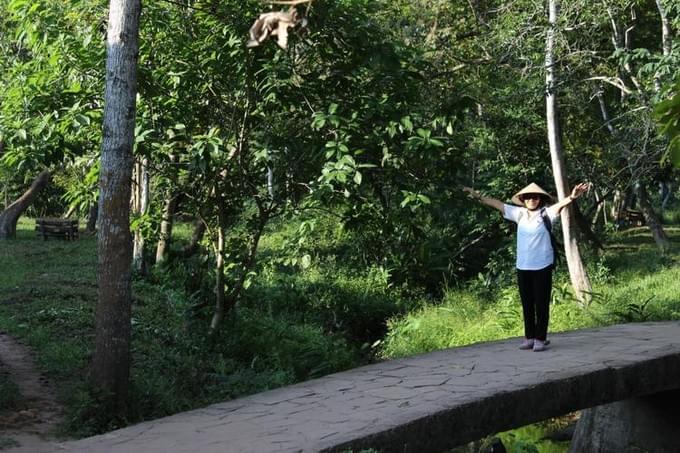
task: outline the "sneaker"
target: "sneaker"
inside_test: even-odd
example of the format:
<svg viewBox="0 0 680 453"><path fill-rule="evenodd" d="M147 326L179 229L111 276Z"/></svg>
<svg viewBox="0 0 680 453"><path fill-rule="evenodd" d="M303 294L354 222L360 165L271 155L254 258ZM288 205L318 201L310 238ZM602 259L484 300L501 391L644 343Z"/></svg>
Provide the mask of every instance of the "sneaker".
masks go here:
<svg viewBox="0 0 680 453"><path fill-rule="evenodd" d="M519 349L524 350L528 350L533 348L534 346L534 339L527 339L525 338L519 347Z"/></svg>
<svg viewBox="0 0 680 453"><path fill-rule="evenodd" d="M539 340L535 340L533 346L533 351L536 352L543 351L546 349L547 341L546 342Z"/></svg>

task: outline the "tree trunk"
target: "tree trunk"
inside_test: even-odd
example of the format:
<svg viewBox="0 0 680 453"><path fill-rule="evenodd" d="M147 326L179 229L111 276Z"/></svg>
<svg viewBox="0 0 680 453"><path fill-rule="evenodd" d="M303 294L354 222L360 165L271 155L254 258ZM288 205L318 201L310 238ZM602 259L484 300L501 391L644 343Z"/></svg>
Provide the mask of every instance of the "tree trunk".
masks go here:
<svg viewBox="0 0 680 453"><path fill-rule="evenodd" d="M98 201L90 205L88 212L88 219L86 227L86 231L93 233L96 231L98 216Z"/></svg>
<svg viewBox="0 0 680 453"><path fill-rule="evenodd" d="M260 208L260 215L257 226L251 239L249 251L242 264L242 272L238 279L233 283L233 287L229 292L228 296L225 298L224 289L224 281L219 282L219 278L222 274L218 273L218 290L221 284L222 291L217 291L217 298L216 309L210 327L210 334L214 333L218 328L224 318L225 314L233 308L240 298L242 290L246 287L246 280L255 263L260 239L266 225L270 217L270 212ZM218 261L218 267L224 269L224 262ZM222 234L224 227L220 227L219 233ZM223 236L221 246L224 247Z"/></svg>
<svg viewBox="0 0 680 453"><path fill-rule="evenodd" d="M614 190L614 195L613 200L611 206L611 210L610 215L613 220L618 227L620 227L622 222L623 212L626 208L625 203L626 198L621 190Z"/></svg>
<svg viewBox="0 0 680 453"><path fill-rule="evenodd" d="M665 9L662 4L662 0L656 0L656 3L660 18L662 27L662 51L664 56L670 56L672 49L672 38L670 22ZM657 73L654 78L655 91L659 92L661 88L661 76Z"/></svg>
<svg viewBox="0 0 680 453"><path fill-rule="evenodd" d="M133 143L135 126L139 19L141 7L139 0L110 0L107 40L106 82L100 181L98 252L98 300L95 316L96 320L95 349L92 365L92 378L110 410L121 415L125 413L129 382L131 323L131 271L132 245L129 224Z"/></svg>
<svg viewBox="0 0 680 453"><path fill-rule="evenodd" d="M74 214L76 210L76 206L71 206L63 216L64 219L68 219Z"/></svg>
<svg viewBox="0 0 680 453"><path fill-rule="evenodd" d="M160 226L160 232L159 239L156 250L155 264L157 265L166 261L167 257L167 253L171 239L172 232L174 221L174 215L177 209L179 198L177 195L170 193L166 199L164 205L163 213Z"/></svg>
<svg viewBox="0 0 680 453"><path fill-rule="evenodd" d="M582 239L589 244L594 251L598 252L604 250L604 246L600 240L594 232L588 219L580 210L577 204L573 204L573 208L574 220L577 226Z"/></svg>
<svg viewBox="0 0 680 453"><path fill-rule="evenodd" d="M215 267L216 275L216 280L215 291L216 297L215 310L211 321L209 333L212 334L217 330L223 319L225 314L225 290L224 267L224 246L225 240L224 225L226 221L222 207L219 207L219 224L217 230L218 235L215 249L216 257L216 263Z"/></svg>
<svg viewBox="0 0 680 453"><path fill-rule="evenodd" d="M14 238L16 235L16 228L17 222L22 213L28 208L39 193L48 183L50 178L50 173L47 171L43 171L35 179L28 190L19 198L0 213L0 239Z"/></svg>
<svg viewBox="0 0 680 453"><path fill-rule="evenodd" d="M559 199L563 199L569 195L570 191L566 173L560 133L557 97L556 88L557 84L554 57L554 48L558 9L557 0L549 0L548 4L549 10L549 24L547 35L545 53L546 87L546 109L547 131L554 177ZM561 217L566 259L569 271L571 282L577 298L583 303L590 303L592 289L580 252L576 232L576 227L571 206L562 210Z"/></svg>
<svg viewBox="0 0 680 453"><path fill-rule="evenodd" d="M148 162L148 158L144 158L135 165L135 192L133 205L136 213L140 217L145 216L148 211L149 201L149 185ZM140 272L142 275L146 274L145 245L145 241L142 229L138 228L134 231L133 250L133 265L136 271Z"/></svg>
<svg viewBox="0 0 680 453"><path fill-rule="evenodd" d="M628 197L637 197L639 203L647 224L658 247L664 254L668 249L670 244L668 239L664 232L662 224L659 218L654 211L645 188L642 182L638 180L635 184L634 190L625 197L625 201L618 207L617 218L617 222L622 222L622 211L627 207L632 207L633 205ZM617 132L611 123L606 104L601 93L599 93L598 98L603 119L608 125L608 130L613 137L617 139ZM629 145L623 143L624 148ZM627 155L632 154L627 151ZM616 207L616 198L614 204Z"/></svg>
<svg viewBox="0 0 680 453"><path fill-rule="evenodd" d="M635 190L642 213L656 243L662 254L666 253L670 247L670 243L668 238L664 231L659 218L654 211L650 201L645 186L639 182L635 184Z"/></svg>

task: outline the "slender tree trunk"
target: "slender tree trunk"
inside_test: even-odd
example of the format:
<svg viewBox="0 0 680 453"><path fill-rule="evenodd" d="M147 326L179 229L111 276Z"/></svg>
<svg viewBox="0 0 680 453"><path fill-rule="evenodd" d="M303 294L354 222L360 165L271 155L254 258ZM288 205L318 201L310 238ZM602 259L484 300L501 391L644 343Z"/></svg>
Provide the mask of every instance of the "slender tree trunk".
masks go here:
<svg viewBox="0 0 680 453"><path fill-rule="evenodd" d="M226 221L223 207L219 206L219 218L217 231L218 235L215 249L216 257L216 263L215 267L216 277L215 291L216 297L215 308L209 330L211 334L216 331L224 318L225 312L225 290L224 267L225 225Z"/></svg>
<svg viewBox="0 0 680 453"><path fill-rule="evenodd" d="M622 190L617 189L614 193L611 210L611 216L617 227L621 227L624 215L624 212L628 207L626 202L627 198Z"/></svg>
<svg viewBox="0 0 680 453"><path fill-rule="evenodd" d="M35 179L28 190L19 198L0 213L0 239L16 238L16 226L19 218L30 205L42 189L49 183L50 175L49 171L43 171Z"/></svg>
<svg viewBox="0 0 680 453"><path fill-rule="evenodd" d="M98 218L98 207L99 209L98 201L90 205L88 212L88 218L86 227L86 231L93 233L96 231Z"/></svg>
<svg viewBox="0 0 680 453"><path fill-rule="evenodd" d="M119 414L125 414L129 382L131 319L131 271L132 245L129 224L133 143L135 126L139 18L141 6L139 0L110 0L107 40L106 82L100 181L98 252L98 300L95 316L96 320L95 349L92 364L92 375L93 381L112 410Z"/></svg>
<svg viewBox="0 0 680 453"><path fill-rule="evenodd" d="M149 200L149 185L148 162L148 158L144 158L135 165L136 194L133 198L134 202L134 207L137 215L144 216L148 212ZM135 270L146 275L145 242L143 231L139 228L134 231L133 252L133 265Z"/></svg>
<svg viewBox="0 0 680 453"><path fill-rule="evenodd" d="M556 0L549 0L548 4L549 10L549 24L547 35L545 53L546 87L546 109L547 131L555 183L559 199L563 199L569 195L570 191L563 154L559 124L558 106L556 89L557 83L554 54L556 27L557 27L558 7ZM571 207L562 210L561 217L566 259L572 285L578 299L583 303L590 303L592 288L580 252L576 232L576 225Z"/></svg>
<svg viewBox="0 0 680 453"><path fill-rule="evenodd" d="M3 183L3 210L7 208L9 206L9 202L8 185L6 182L4 185ZM5 150L5 144L3 140L0 140L0 157L1 159L4 154Z"/></svg>
<svg viewBox="0 0 680 453"><path fill-rule="evenodd" d="M76 206L71 206L63 216L64 219L69 219L74 213L76 209Z"/></svg>
<svg viewBox="0 0 680 453"><path fill-rule="evenodd" d="M672 46L672 36L670 22L668 18L667 13L662 3L662 0L656 0L656 3L660 18L662 27L662 51L664 56L668 56L671 54ZM661 88L661 77L659 74L655 74L654 81L655 91L659 92Z"/></svg>
<svg viewBox="0 0 680 453"><path fill-rule="evenodd" d="M599 191L595 190L594 192L596 200L597 206L595 213L592 218L591 223L591 227L595 228L601 213L603 218L603 223L606 224L607 222L605 201L600 197Z"/></svg>
<svg viewBox="0 0 680 453"><path fill-rule="evenodd" d="M604 246L593 230L590 223L584 214L579 209L578 205L574 204L573 207L573 218L577 226L580 233L580 236L583 240L579 243L583 244L584 242L590 244L591 248L597 252L604 250ZM598 211L599 213L599 206Z"/></svg>
<svg viewBox="0 0 680 453"><path fill-rule="evenodd" d="M224 297L224 283L222 280L222 292L217 292L218 296L215 313L214 313L209 332L213 333L218 329L225 316L235 305L241 297L241 293L245 287L246 280L256 261L256 257L260 239L265 227L269 220L270 216L270 212L261 209L258 223L251 239L250 246L248 254L243 262L241 275L234 283L232 288L229 292L227 297ZM225 263L221 263L223 269ZM218 288L220 283L218 280Z"/></svg>
<svg viewBox="0 0 680 453"><path fill-rule="evenodd" d="M634 191L630 195L636 195L647 224L658 247L663 253L667 251L669 247L669 241L665 233L661 222L652 207L642 181L638 180L635 184ZM598 98L603 119L608 125L608 129L611 135L616 139L618 133L611 123L606 104L601 93L599 93ZM625 201L618 206L617 219L621 219L623 209L627 206L633 205L627 201L628 196ZM624 147L629 146L623 143ZM630 155L629 151L625 154ZM614 204L616 207L616 198Z"/></svg>
<svg viewBox="0 0 680 453"><path fill-rule="evenodd" d="M655 241L661 252L663 254L667 252L670 246L669 240L662 226L659 218L654 211L645 187L641 182L635 183L635 190L642 213Z"/></svg>
<svg viewBox="0 0 680 453"><path fill-rule="evenodd" d="M166 261L169 246L171 239L174 220L174 215L177 209L179 198L177 195L170 193L164 203L163 215L161 220L159 240L157 244L155 263L157 265Z"/></svg>

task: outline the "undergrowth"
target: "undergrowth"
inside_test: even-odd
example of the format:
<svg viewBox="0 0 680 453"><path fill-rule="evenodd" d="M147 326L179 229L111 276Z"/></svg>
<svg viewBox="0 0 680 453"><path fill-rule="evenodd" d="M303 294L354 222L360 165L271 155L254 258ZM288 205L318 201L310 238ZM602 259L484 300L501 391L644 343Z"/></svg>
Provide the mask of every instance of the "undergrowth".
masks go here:
<svg viewBox="0 0 680 453"><path fill-rule="evenodd" d="M463 286L443 290L443 297L434 300L412 286L394 286L389 269L378 266L345 265L344 256L353 252L343 241L343 234L331 223L315 226L319 231L300 240L298 224L285 223L272 228L263 239L257 277L241 302L230 312L217 336L206 336L213 298L211 260L195 259L157 269L145 277L135 276L133 287L133 330L130 411L126 420L112 420L102 413L87 378L94 342L94 307L97 300L95 238L85 235L75 242L45 241L34 238L32 221L21 219L16 240L0 242L0 329L25 340L36 353L37 365L54 380L67 410L62 435L86 436L137 421L146 420L309 379L363 364L377 358L394 358L442 348L522 335L521 308L510 270L488 268L489 276L482 275ZM618 233L603 256L586 259L594 288L592 304L582 308L573 297L564 267L556 273L551 312L551 332L623 322L680 319L680 272L677 249L680 230L669 227L674 249L667 256L659 254L643 228ZM176 239L188 238L188 229L180 225L176 230ZM0 379L0 398L11 393L6 382Z"/></svg>

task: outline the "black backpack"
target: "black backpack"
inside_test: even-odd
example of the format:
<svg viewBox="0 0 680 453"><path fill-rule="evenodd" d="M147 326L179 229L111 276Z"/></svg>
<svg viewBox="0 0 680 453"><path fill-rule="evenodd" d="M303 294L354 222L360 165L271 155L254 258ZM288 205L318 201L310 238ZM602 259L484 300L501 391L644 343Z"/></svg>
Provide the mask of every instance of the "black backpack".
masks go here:
<svg viewBox="0 0 680 453"><path fill-rule="evenodd" d="M561 246L556 239L552 231L552 223L548 215L547 216L546 208L541 208L540 214L544 224L549 234L551 243L553 250L553 263L552 268L554 269L560 261L560 254L562 250Z"/></svg>

